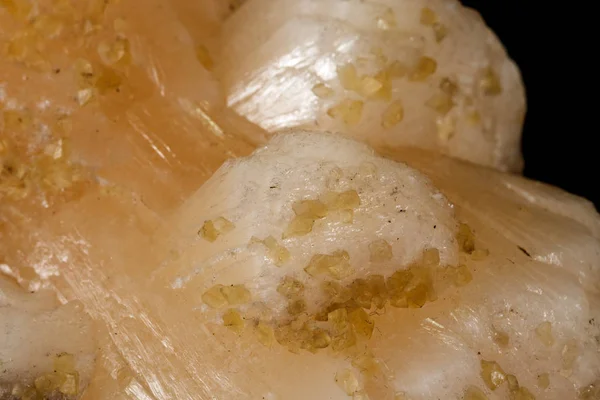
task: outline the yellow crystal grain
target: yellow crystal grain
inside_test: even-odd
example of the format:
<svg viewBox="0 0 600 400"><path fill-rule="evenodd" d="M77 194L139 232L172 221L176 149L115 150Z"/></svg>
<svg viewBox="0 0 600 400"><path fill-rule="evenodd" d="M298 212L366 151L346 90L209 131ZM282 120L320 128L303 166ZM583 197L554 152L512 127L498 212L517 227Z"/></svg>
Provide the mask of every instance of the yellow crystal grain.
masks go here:
<svg viewBox="0 0 600 400"><path fill-rule="evenodd" d="M256 327L255 331L257 338L260 343L266 347L271 347L273 344L275 339L274 332L273 328L267 324L261 321Z"/></svg>
<svg viewBox="0 0 600 400"><path fill-rule="evenodd" d="M409 76L409 80L416 82L420 82L424 81L431 76L437 71L437 62L433 59L426 56L422 56L419 61L416 67L410 72Z"/></svg>
<svg viewBox="0 0 600 400"><path fill-rule="evenodd" d="M384 53L382 48L380 47L373 47L370 52L375 58L376 62L379 64L385 64L388 60Z"/></svg>
<svg viewBox="0 0 600 400"><path fill-rule="evenodd" d="M328 347L331 343L331 337L329 333L321 329L317 329L312 332L312 335L310 341L310 346L314 349L323 349Z"/></svg>
<svg viewBox="0 0 600 400"><path fill-rule="evenodd" d="M79 106L83 106L90 102L93 97L93 91L90 87L86 89L82 89L77 92L77 99Z"/></svg>
<svg viewBox="0 0 600 400"><path fill-rule="evenodd" d="M470 228L467 224L461 223L458 230L457 239L460 251L464 252L468 254L472 254L475 249L474 238L474 234Z"/></svg>
<svg viewBox="0 0 600 400"><path fill-rule="evenodd" d="M549 375L548 373L543 373L537 376L537 384L540 388L545 390L546 389L548 388L550 384L550 380Z"/></svg>
<svg viewBox="0 0 600 400"><path fill-rule="evenodd" d="M535 332L536 336L541 343L550 348L554 343L554 337L552 331L552 322L546 321L541 323L536 327Z"/></svg>
<svg viewBox="0 0 600 400"><path fill-rule="evenodd" d="M527 388L520 386L517 378L513 375L508 375L506 376L508 384L510 400L535 400L535 398L531 392Z"/></svg>
<svg viewBox="0 0 600 400"><path fill-rule="evenodd" d="M466 265L459 265L455 270L454 280L454 284L457 286L461 287L466 285L472 281L472 275L469 269Z"/></svg>
<svg viewBox="0 0 600 400"><path fill-rule="evenodd" d="M380 363L374 358L372 354L362 354L358 356L352 360L352 365L360 371L362 375L368 377L376 375L381 369Z"/></svg>
<svg viewBox="0 0 600 400"><path fill-rule="evenodd" d="M222 317L224 326L239 334L243 331L244 327L244 321L241 315L238 311L234 309L230 309L225 312Z"/></svg>
<svg viewBox="0 0 600 400"><path fill-rule="evenodd" d="M435 248L429 248L424 250L423 255L423 265L426 267L431 268L438 267L440 263L440 259L439 250Z"/></svg>
<svg viewBox="0 0 600 400"><path fill-rule="evenodd" d="M116 70L112 68L104 66L100 68L97 78L94 83L94 86L97 90L99 94L103 95L107 94L110 90L117 90L121 85L123 81L122 75Z"/></svg>
<svg viewBox="0 0 600 400"><path fill-rule="evenodd" d="M580 353L579 345L575 339L571 339L565 343L561 351L562 361L562 369L566 371L572 370L578 357L579 357Z"/></svg>
<svg viewBox="0 0 600 400"><path fill-rule="evenodd" d="M448 142L452 138L453 138L456 133L456 117L450 114L443 116L439 115L436 119L436 127L439 140L444 143Z"/></svg>
<svg viewBox="0 0 600 400"><path fill-rule="evenodd" d="M239 305L251 302L251 294L249 290L242 284L237 285L222 286L220 289L228 304L231 305Z"/></svg>
<svg viewBox="0 0 600 400"><path fill-rule="evenodd" d="M97 50L103 62L108 65L124 64L130 61L130 45L128 39L121 37L117 37L114 41L110 42L104 42L100 43Z"/></svg>
<svg viewBox="0 0 600 400"><path fill-rule="evenodd" d="M396 100L390 104L384 111L382 115L381 125L384 129L388 129L392 128L402 122L404 118L404 108L403 104L401 100Z"/></svg>
<svg viewBox="0 0 600 400"><path fill-rule="evenodd" d="M499 346L503 348L505 348L509 345L510 339L509 335L507 333L497 329L494 327L492 327L492 338L495 343Z"/></svg>
<svg viewBox="0 0 600 400"><path fill-rule="evenodd" d="M308 264L304 269L307 274L314 277L326 274L333 278L338 280L346 278L353 272L349 262L349 254L343 250L338 250L329 255L325 254L318 254L312 257Z"/></svg>
<svg viewBox="0 0 600 400"><path fill-rule="evenodd" d="M447 26L441 23L435 23L433 26L434 37L437 43L441 42L446 38L448 34L448 30Z"/></svg>
<svg viewBox="0 0 600 400"><path fill-rule="evenodd" d="M459 88L455 82L451 79L446 77L447 78L443 78L440 82L439 88L440 88L442 92L451 97L453 97L459 92Z"/></svg>
<svg viewBox="0 0 600 400"><path fill-rule="evenodd" d="M379 263L389 261L392 259L393 255L392 247L386 240L382 239L378 239L369 243L370 261L372 262Z"/></svg>
<svg viewBox="0 0 600 400"><path fill-rule="evenodd" d="M495 390L506 381L506 374L502 369L497 362L491 361L481 360L481 376L485 383L488 388L492 390Z"/></svg>
<svg viewBox="0 0 600 400"><path fill-rule="evenodd" d="M296 215L300 216L304 216L316 219L322 218L327 216L328 211L327 206L318 200L303 200L293 204L292 207Z"/></svg>
<svg viewBox="0 0 600 400"><path fill-rule="evenodd" d="M355 65L351 64L345 64L337 68L337 73L340 83L344 89L354 91L358 91L360 87L360 79Z"/></svg>
<svg viewBox="0 0 600 400"><path fill-rule="evenodd" d="M297 300L292 300L289 304L287 308L288 313L291 315L297 315L305 311L306 309L306 304L304 300L300 299L295 299Z"/></svg>
<svg viewBox="0 0 600 400"><path fill-rule="evenodd" d="M424 283L420 283L413 288L406 292L406 296L407 302L409 308L421 308L426 304L428 296L428 288Z"/></svg>
<svg viewBox="0 0 600 400"><path fill-rule="evenodd" d="M76 396L79 391L79 377L77 373L70 373L68 374L64 374L64 379L62 383L58 389L62 394L69 396Z"/></svg>
<svg viewBox="0 0 600 400"><path fill-rule="evenodd" d="M412 272L408 270L400 270L392 274L386 281L390 300L390 304L394 307L404 308L408 307L408 305L405 290L411 282L413 280L414 276Z"/></svg>
<svg viewBox="0 0 600 400"><path fill-rule="evenodd" d="M337 282L333 281L327 281L322 283L322 288L323 292L328 299L333 302L342 303L349 301L353 294L347 287L343 286Z"/></svg>
<svg viewBox="0 0 600 400"><path fill-rule="evenodd" d="M365 97L370 97L376 94L383 86L382 82L375 78L370 76L363 76L360 81L360 87L359 92Z"/></svg>
<svg viewBox="0 0 600 400"><path fill-rule="evenodd" d="M438 21L438 17L437 15L432 9L428 7L425 7L421 9L420 20L421 24L427 26L431 26Z"/></svg>
<svg viewBox="0 0 600 400"><path fill-rule="evenodd" d="M376 22L378 28L382 30L391 30L397 27L397 22L396 17L394 11L389 7L381 16L377 17Z"/></svg>
<svg viewBox="0 0 600 400"><path fill-rule="evenodd" d="M282 236L283 239L299 236L304 236L311 232L313 228L315 222L315 218L311 217L303 216L295 216L287 227L285 231Z"/></svg>
<svg viewBox="0 0 600 400"><path fill-rule="evenodd" d="M221 290L223 287L223 285L215 285L203 293L202 298L203 302L212 308L221 308L227 305L227 300Z"/></svg>
<svg viewBox="0 0 600 400"><path fill-rule="evenodd" d="M314 95L322 99L332 98L334 94L334 90L327 86L326 84L322 83L318 83L313 86L312 91Z"/></svg>
<svg viewBox="0 0 600 400"><path fill-rule="evenodd" d="M346 308L340 308L330 312L327 316L327 320L331 325L332 331L334 335L340 334L346 331L349 325L348 312Z"/></svg>
<svg viewBox="0 0 600 400"><path fill-rule="evenodd" d="M206 70L211 71L214 67L214 61L208 49L205 45L201 44L196 47L196 57L197 59Z"/></svg>
<svg viewBox="0 0 600 400"><path fill-rule="evenodd" d="M392 79L400 77L402 73L400 64L394 64L393 64L382 70L377 73L374 78L381 83L381 88L375 93L371 97L372 99L386 101L390 101L392 98L392 94L393 84ZM391 69L394 65L397 69Z"/></svg>
<svg viewBox="0 0 600 400"><path fill-rule="evenodd" d="M322 195L321 200L326 205L329 210L338 210L355 209L359 207L361 203L360 198L358 194L355 190L349 190L344 192L328 192Z"/></svg>
<svg viewBox="0 0 600 400"><path fill-rule="evenodd" d="M471 259L475 261L481 261L486 259L489 255L489 250L485 249L475 249L471 254Z"/></svg>
<svg viewBox="0 0 600 400"><path fill-rule="evenodd" d="M205 221L204 224L198 233L201 237L211 242L216 241L218 237L227 233L233 230L235 226L232 222L228 220L223 217L218 217L217 219Z"/></svg>
<svg viewBox="0 0 600 400"><path fill-rule="evenodd" d="M454 106L452 99L452 97L445 93L439 93L434 95L426 102L426 106L435 111L441 115L445 115L449 113Z"/></svg>
<svg viewBox="0 0 600 400"><path fill-rule="evenodd" d="M273 261L275 265L280 267L284 265L290 258L290 254L286 247L279 244L276 239L272 236L268 236L263 242L269 251L269 256Z"/></svg>
<svg viewBox="0 0 600 400"><path fill-rule="evenodd" d="M75 373L75 357L71 354L65 353L61 353L54 358L54 370L58 372L69 373Z"/></svg>
<svg viewBox="0 0 600 400"><path fill-rule="evenodd" d="M484 94L490 96L496 96L502 93L502 87L501 82L499 77L495 71L492 67L488 67L483 71L483 76L480 81L480 87Z"/></svg>
<svg viewBox="0 0 600 400"><path fill-rule="evenodd" d="M277 288L277 292L288 298L294 298L299 296L303 294L304 289L304 285L299 281L291 277L285 276Z"/></svg>
<svg viewBox="0 0 600 400"><path fill-rule="evenodd" d="M394 60L396 61L391 62L386 71L389 75L391 78L396 79L402 78L408 74L409 70L409 69L406 64L398 60Z"/></svg>
<svg viewBox="0 0 600 400"><path fill-rule="evenodd" d="M385 278L381 275L371 275L367 278L367 282L371 295L372 293L372 302L375 307L379 309L384 307L388 299L388 293L386 285Z"/></svg>
<svg viewBox="0 0 600 400"><path fill-rule="evenodd" d="M366 309L370 309L372 304L373 293L367 280L363 279L355 279L350 286L352 293L352 299L361 307Z"/></svg>
<svg viewBox="0 0 600 400"><path fill-rule="evenodd" d="M348 315L349 322L352 324L356 333L366 338L366 339L370 339L372 335L374 328L374 322L364 309L359 308L350 312Z"/></svg>
<svg viewBox="0 0 600 400"><path fill-rule="evenodd" d="M364 105L363 101L348 98L343 100L339 103L327 111L327 115L333 118L341 121L348 126L352 126L356 125L361 121L363 112Z"/></svg>
<svg viewBox="0 0 600 400"><path fill-rule="evenodd" d="M358 391L360 388L359 382L355 375L352 371L348 369L344 369L336 374L335 379L336 384L348 395L351 395Z"/></svg>

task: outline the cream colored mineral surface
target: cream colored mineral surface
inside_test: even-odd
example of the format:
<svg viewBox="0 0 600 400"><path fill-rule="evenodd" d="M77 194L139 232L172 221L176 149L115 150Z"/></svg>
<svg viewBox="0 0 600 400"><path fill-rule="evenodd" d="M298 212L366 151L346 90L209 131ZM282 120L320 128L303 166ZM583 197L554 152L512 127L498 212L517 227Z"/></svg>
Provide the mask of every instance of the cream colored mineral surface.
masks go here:
<svg viewBox="0 0 600 400"><path fill-rule="evenodd" d="M77 397L88 399L335 399L372 400L489 399L588 400L600 397L600 220L591 203L551 187L455 159L461 158L501 170L519 170L518 142L524 101L517 71L479 18L453 1L339 2L136 0L0 0L0 274L0 394L1 400Z"/></svg>
<svg viewBox="0 0 600 400"><path fill-rule="evenodd" d="M464 7L455 0L252 0L225 22L214 73L221 78L228 105L269 132L275 132L294 127L339 131L379 148L402 145L428 149L505 171L521 170L520 137L525 110L524 92L519 72L494 34L490 31L477 13Z"/></svg>
<svg viewBox="0 0 600 400"><path fill-rule="evenodd" d="M70 399L79 397L88 384L93 371L96 348L94 327L89 317L78 302L60 306L53 293L44 291L29 294L17 285L4 277L0 277L0 399L22 398L35 399L41 396Z"/></svg>

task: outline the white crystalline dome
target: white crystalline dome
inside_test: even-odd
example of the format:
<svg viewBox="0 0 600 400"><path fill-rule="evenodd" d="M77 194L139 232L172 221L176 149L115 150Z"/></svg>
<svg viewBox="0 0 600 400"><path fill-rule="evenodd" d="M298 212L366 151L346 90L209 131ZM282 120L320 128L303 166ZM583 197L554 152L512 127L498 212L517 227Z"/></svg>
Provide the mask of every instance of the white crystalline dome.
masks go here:
<svg viewBox="0 0 600 400"><path fill-rule="evenodd" d="M90 318L84 313L80 304L73 303L61 306L52 293L43 291L33 294L26 293L14 283L0 276L0 399L22 398L27 399L47 398L68 399L79 398L87 386L93 371L95 358L94 337Z"/></svg>
<svg viewBox="0 0 600 400"><path fill-rule="evenodd" d="M283 303L276 287L284 277L294 278L305 286L305 299L311 312L324 303L318 284L326 278L345 285L356 279L375 274L390 275L398 265L407 265L418 259L425 249L438 249L442 263L457 264L458 258L454 236L457 228L450 204L422 175L406 166L376 156L371 148L340 136L312 133L296 133L278 136L249 157L229 161L183 206L174 225L186 237L196 237L192 249L186 249L186 261L176 261L187 269L171 284L185 287L188 281L204 280L204 288L194 285L194 290L206 290L216 284L226 285L244 284L267 305L279 311ZM304 271L314 255L330 255L337 251L348 253L349 265L337 274L315 272L313 277ZM213 241L205 238L205 232L196 233L206 222L220 220L235 221L230 233ZM388 251L381 260L371 261L370 249ZM277 266L277 250L280 246L285 253ZM268 237L272 237L271 244L262 242ZM178 272L168 265L169 274Z"/></svg>
<svg viewBox="0 0 600 400"><path fill-rule="evenodd" d="M461 398L572 399L600 376L598 337L598 278L600 274L596 215L592 220L577 222L582 212L594 215L576 200L553 215L552 198L565 197L534 186L524 180L491 173L483 180L472 167L406 155L406 161L425 171L425 175L410 167L377 156L370 148L339 135L296 131L277 136L249 157L229 161L189 199L168 224L173 227L170 256L153 278L158 286L169 285L185 305L182 313L200 310L208 326L226 347L247 354L235 362L248 378L262 369L280 372L261 376L261 382L278 399L333 398L403 399ZM247 385L243 380L227 375L251 398L260 398L262 384ZM445 181L444 172L460 180L440 186L458 205L454 206L431 184ZM503 197L506 187L521 188L517 199L511 191ZM571 230L556 230L559 225L572 225ZM552 258L558 245L567 248Z"/></svg>
<svg viewBox="0 0 600 400"><path fill-rule="evenodd" d="M520 136L525 110L524 92L519 72L494 34L490 31L477 13L464 7L456 0L367 0L254 0L248 2L224 24L214 73L222 79L229 106L272 133L295 126L342 132L376 147L403 145L429 149L505 171L519 171L522 167L520 152Z"/></svg>

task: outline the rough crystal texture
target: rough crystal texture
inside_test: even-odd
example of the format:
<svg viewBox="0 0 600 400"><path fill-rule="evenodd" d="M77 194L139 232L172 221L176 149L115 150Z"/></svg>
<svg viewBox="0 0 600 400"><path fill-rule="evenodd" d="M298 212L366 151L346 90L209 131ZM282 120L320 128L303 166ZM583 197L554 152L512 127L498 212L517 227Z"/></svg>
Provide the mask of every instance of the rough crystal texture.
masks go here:
<svg viewBox="0 0 600 400"><path fill-rule="evenodd" d="M85 313L79 301L61 306L52 292L43 291L33 294L28 293L10 280L0 275L0 398L5 399L8 393L28 393L32 396L47 396L54 393L65 398L78 398L89 384L94 368L96 353L96 330L91 320Z"/></svg>
<svg viewBox="0 0 600 400"><path fill-rule="evenodd" d="M32 294L1 310L0 397L35 398L39 391L91 399L348 399L347 387L355 399L508 398L562 400L597 399L600 386L599 335L600 221L591 204L557 189L447 158L441 152L506 171L520 168L517 144L524 103L516 69L478 17L452 0L366 1L272 1L105 0L0 0L0 271ZM498 363L507 378L493 392L482 377L482 360ZM274 138L236 113L227 103L262 126L307 126ZM314 277L304 271L314 256L339 253L335 261ZM51 289L65 305L58 308L52 297L44 297L42 311L25 299ZM328 119L326 112L346 99L363 104L339 109L338 118ZM90 334L78 303L100 328L98 336ZM341 370L357 378L342 389L335 381ZM338 80L338 67L353 64L343 86ZM383 159L367 146L348 139L348 135L375 144ZM347 137L313 132L339 129ZM285 235L295 217L304 223ZM74 355L74 370L63 353ZM208 239L201 230L209 220Z"/></svg>
<svg viewBox="0 0 600 400"><path fill-rule="evenodd" d="M402 145L428 149L505 171L519 171L522 167L520 152L520 137L525 109L525 96L519 72L498 40L478 14L464 7L456 0L252 0L225 22L220 42L221 49L214 71L222 80L228 105L269 132L274 133L291 128L310 126L322 131L338 131L380 148ZM448 83L452 82L452 91L447 94Z"/></svg>

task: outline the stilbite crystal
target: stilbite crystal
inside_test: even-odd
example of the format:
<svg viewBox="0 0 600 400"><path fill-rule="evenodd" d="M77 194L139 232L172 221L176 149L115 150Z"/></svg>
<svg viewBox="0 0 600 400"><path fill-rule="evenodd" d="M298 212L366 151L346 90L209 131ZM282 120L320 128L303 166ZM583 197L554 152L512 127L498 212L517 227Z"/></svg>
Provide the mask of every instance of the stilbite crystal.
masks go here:
<svg viewBox="0 0 600 400"><path fill-rule="evenodd" d="M0 288L0 398L35 399L44 394L83 399L349 399L492 398L505 395L520 399L593 399L598 397L598 260L599 218L591 204L553 188L448 158L454 156L503 171L519 171L518 141L525 102L518 72L481 20L452 1L261 0L235 1L138 0L124 1L0 0L0 98L0 273L32 293L14 298L12 289ZM489 375L494 391L482 379L481 359L505 368L503 384L496 367ZM303 271L317 255L334 256L335 262L319 263L314 275ZM324 131L335 131L369 143L373 148ZM91 330L89 317L101 328L96 343ZM349 65L354 67L338 76L336 68Z"/></svg>

